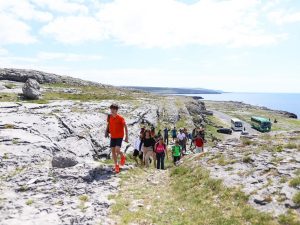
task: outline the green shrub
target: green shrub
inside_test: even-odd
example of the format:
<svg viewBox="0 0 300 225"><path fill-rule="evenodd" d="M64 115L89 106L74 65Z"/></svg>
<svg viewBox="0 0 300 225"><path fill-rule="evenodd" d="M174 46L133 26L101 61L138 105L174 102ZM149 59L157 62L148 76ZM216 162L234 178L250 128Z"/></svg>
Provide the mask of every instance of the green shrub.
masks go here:
<svg viewBox="0 0 300 225"><path fill-rule="evenodd" d="M252 161L251 157L249 156L247 156L242 159L243 163L251 163Z"/></svg>
<svg viewBox="0 0 300 225"><path fill-rule="evenodd" d="M14 129L16 127L12 124L5 124L4 127L6 129Z"/></svg>
<svg viewBox="0 0 300 225"><path fill-rule="evenodd" d="M90 198L86 195L81 195L80 197L79 195L79 200L83 202L87 202L89 199Z"/></svg>
<svg viewBox="0 0 300 225"><path fill-rule="evenodd" d="M285 148L292 149L297 149L298 145L297 147L297 144L293 143L289 143L285 145Z"/></svg>
<svg viewBox="0 0 300 225"><path fill-rule="evenodd" d="M26 201L26 205L30 206L31 205L35 202L31 199L30 199Z"/></svg>
<svg viewBox="0 0 300 225"><path fill-rule="evenodd" d="M292 178L294 179L290 180L289 185L291 187L296 187L300 185L300 177L295 177L297 178Z"/></svg>
<svg viewBox="0 0 300 225"><path fill-rule="evenodd" d="M293 200L293 201L295 204L300 205L300 192L298 192L298 193L294 195Z"/></svg>

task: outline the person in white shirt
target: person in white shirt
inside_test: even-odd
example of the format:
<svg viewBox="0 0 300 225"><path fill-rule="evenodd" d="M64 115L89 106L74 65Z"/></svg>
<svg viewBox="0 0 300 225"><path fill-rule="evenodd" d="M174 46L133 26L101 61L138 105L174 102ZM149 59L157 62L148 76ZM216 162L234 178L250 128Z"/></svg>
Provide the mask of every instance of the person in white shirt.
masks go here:
<svg viewBox="0 0 300 225"><path fill-rule="evenodd" d="M177 138L179 142L179 144L182 148L182 152L183 154L186 150L186 138L187 138L185 134L181 128L180 131L177 136Z"/></svg>
<svg viewBox="0 0 300 225"><path fill-rule="evenodd" d="M134 146L134 148L133 157L135 161L137 164L137 165L139 164L138 161L137 157L139 157L141 165L143 165L143 152L139 150L140 148L141 141L142 135L141 133L140 137L139 135L135 141Z"/></svg>

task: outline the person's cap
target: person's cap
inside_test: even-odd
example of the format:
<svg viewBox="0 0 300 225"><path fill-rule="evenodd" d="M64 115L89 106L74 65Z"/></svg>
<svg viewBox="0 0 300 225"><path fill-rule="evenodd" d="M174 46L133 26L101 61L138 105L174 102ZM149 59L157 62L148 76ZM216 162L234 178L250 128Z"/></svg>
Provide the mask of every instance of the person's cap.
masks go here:
<svg viewBox="0 0 300 225"><path fill-rule="evenodd" d="M114 109L118 110L119 108L120 107L116 104L112 104L110 107L110 109Z"/></svg>

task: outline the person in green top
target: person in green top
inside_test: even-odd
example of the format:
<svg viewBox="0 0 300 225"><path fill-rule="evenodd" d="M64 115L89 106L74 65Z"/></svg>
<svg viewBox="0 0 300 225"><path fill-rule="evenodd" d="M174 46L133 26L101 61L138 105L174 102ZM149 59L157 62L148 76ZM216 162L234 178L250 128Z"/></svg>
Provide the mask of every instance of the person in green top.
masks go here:
<svg viewBox="0 0 300 225"><path fill-rule="evenodd" d="M182 148L179 144L179 142L180 141L176 140L175 144L172 148L173 159L174 161L174 165L177 165L180 159Z"/></svg>

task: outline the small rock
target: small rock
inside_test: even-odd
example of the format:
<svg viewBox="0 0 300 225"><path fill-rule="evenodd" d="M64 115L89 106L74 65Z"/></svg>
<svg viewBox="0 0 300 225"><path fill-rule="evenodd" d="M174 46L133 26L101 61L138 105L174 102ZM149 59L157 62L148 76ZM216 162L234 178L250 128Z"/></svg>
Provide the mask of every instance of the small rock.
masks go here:
<svg viewBox="0 0 300 225"><path fill-rule="evenodd" d="M61 168L73 167L74 166L78 164L78 162L74 159L68 157L60 156L55 156L54 158L53 156L52 163L52 167Z"/></svg>

